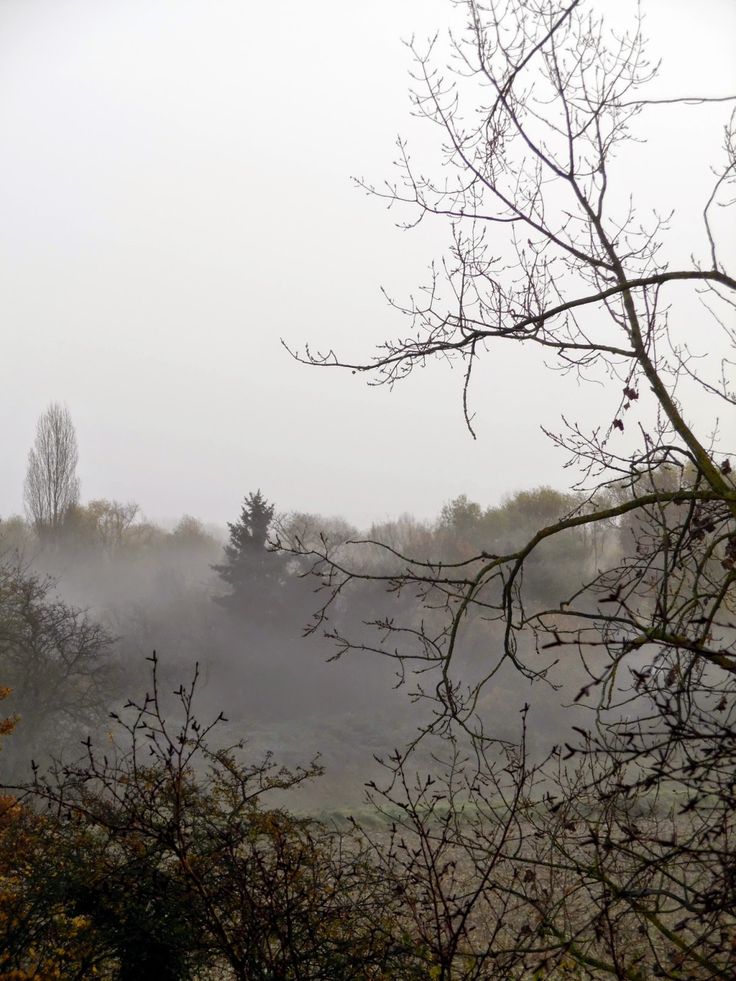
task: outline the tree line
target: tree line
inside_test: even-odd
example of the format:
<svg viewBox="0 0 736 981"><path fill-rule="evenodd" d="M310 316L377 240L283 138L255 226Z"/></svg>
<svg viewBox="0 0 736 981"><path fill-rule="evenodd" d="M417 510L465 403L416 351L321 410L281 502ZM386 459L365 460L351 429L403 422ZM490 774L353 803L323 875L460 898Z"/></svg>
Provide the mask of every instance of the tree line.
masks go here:
<svg viewBox="0 0 736 981"><path fill-rule="evenodd" d="M290 649L302 632L317 633L328 618L318 609L322 593L312 579L309 558L296 552L322 542L357 560L363 574L385 570L384 555L364 543L376 539L399 550L422 548L427 555L464 556L479 538L502 547L530 532L539 520L554 520L574 507L578 498L546 488L517 493L499 506L484 508L462 495L444 507L435 522L421 522L407 515L360 532L345 520L295 511L280 514L259 489L246 495L225 539L187 514L169 531L142 519L137 503L100 499L81 503L75 451L64 459L76 465L63 475L63 485L76 491L57 512L35 512L27 500L27 518L0 519L0 666L3 682L13 690L11 704L21 723L4 756L5 772L16 775L29 759L43 760L98 732L110 707L137 676L144 683L143 659L156 646L164 650L163 671L172 677L190 661L203 656L201 644L207 644L215 673L250 644L249 665L276 659L274 649ZM529 586L535 594L557 589L566 575L570 584L578 583L586 557L585 537L579 536L564 550L552 551L533 565ZM357 580L349 601L328 621L335 632L356 621L371 622L385 613L385 597L366 580ZM48 452L55 458L54 440L62 431L65 444L76 448L76 436L69 411L52 403L39 420L38 432L44 434L30 451L29 474ZM427 616L417 595L395 596L393 613L418 620ZM39 469L47 477L61 472L51 459ZM607 547L615 548L621 531L611 527ZM47 488L41 500L61 500L63 495Z"/></svg>
<svg viewBox="0 0 736 981"><path fill-rule="evenodd" d="M708 437L691 420L695 401L730 419L736 397L726 365L733 359L736 281L727 268L721 219L733 201L736 149L733 113L724 117L723 148L685 266L668 263L668 224L656 211L647 219L623 203L629 186L618 162L651 114L718 104L730 113L734 97L679 93L665 99L647 94L658 69L648 58L640 17L618 32L584 0L469 3L458 35L410 47L415 59L413 108L442 134L437 168L416 166L405 142L399 144L397 179L365 189L408 213L407 226L424 219L449 223L449 252L431 268L429 283L401 306L412 328L357 364L334 353L297 355L313 367L351 370L392 385L434 357L462 362L462 407L472 430L472 369L490 347L512 343L541 347L559 371L600 382L600 420L568 420L550 437L567 452L576 484L568 497L537 489L489 509L459 497L430 529L406 520L356 536L339 521L328 529L304 515L274 526L275 513L260 493L249 495L215 572L223 581L221 612L249 631L262 603L238 613L237 593L301 581L315 590L307 633L323 640L337 660L390 664L415 725L381 760L381 776L367 781L372 820L321 823L286 810L303 783L319 776L319 764L283 769L224 739L228 720L201 721L196 710L197 678L165 707L159 661L152 658L147 693L115 714L107 741L90 738L81 757L37 773L4 802L0 843L0 923L5 977L475 979L729 979L736 968L736 880L733 847L736 800L736 500L730 434ZM703 324L725 338L725 362L695 357L694 337L681 334L668 308L689 288L704 298ZM568 723L560 738L532 745L540 704L558 698ZM498 693L514 678L525 687L513 733L499 731ZM2 723L6 748L15 738L10 717ZM253 565L243 557L259 544Z"/></svg>

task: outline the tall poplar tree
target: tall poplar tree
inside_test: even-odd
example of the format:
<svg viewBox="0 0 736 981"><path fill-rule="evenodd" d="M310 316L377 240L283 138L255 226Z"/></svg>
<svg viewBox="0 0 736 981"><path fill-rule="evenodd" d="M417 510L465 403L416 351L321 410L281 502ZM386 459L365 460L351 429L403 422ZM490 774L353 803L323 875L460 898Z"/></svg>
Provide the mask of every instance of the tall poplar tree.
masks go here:
<svg viewBox="0 0 736 981"><path fill-rule="evenodd" d="M27 513L37 532L45 537L56 536L69 512L77 503L79 496L79 480L77 476L78 451L75 429L68 409L58 403L51 403L38 420L35 441L29 453L27 471L24 486L24 497Z"/></svg>

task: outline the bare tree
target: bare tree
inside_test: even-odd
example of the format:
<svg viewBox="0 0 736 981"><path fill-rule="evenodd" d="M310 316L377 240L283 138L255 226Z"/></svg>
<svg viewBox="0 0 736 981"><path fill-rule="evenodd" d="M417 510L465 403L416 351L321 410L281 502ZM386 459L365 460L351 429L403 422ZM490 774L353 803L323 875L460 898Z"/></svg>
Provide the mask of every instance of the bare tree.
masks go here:
<svg viewBox="0 0 736 981"><path fill-rule="evenodd" d="M54 535L58 532L69 510L77 503L79 496L79 482L76 472L78 457L77 439L73 423L67 407L52 402L38 420L34 444L29 453L28 464L24 487L24 498L28 515L38 533Z"/></svg>
<svg viewBox="0 0 736 981"><path fill-rule="evenodd" d="M95 499L87 504L87 512L94 521L98 538L103 547L110 550L118 548L123 544L126 533L137 517L140 507L134 502L120 502L115 500Z"/></svg>
<svg viewBox="0 0 736 981"><path fill-rule="evenodd" d="M423 657L434 662L441 676L437 691L446 716L460 717L461 702L471 710L478 696L452 680L453 655L461 641L463 625L474 608L503 624L504 640L500 654L530 677L540 676L540 658L525 662L516 644L522 630L546 631L544 643L607 652L590 681L599 688L628 654L685 651L701 662L736 676L732 602L736 545L736 491L727 447L698 432L681 400L686 396L731 411L736 399L728 369L736 355L733 315L736 285L718 245L716 210L725 210L736 179L736 116L724 119L724 157L703 207L702 248L687 268L671 269L666 257L668 224L655 213L647 225L631 204L616 208L616 179L628 186L615 157L623 144L639 136L638 117L657 110L672 112L676 106L735 101L687 96L649 100L644 90L657 72L647 57L639 19L623 36L613 32L580 0L567 3L539 0L481 4L469 0L464 35L451 39L448 70L437 67L438 39L424 49L411 42L416 62L414 110L442 131L442 174L436 179L416 169L404 142L400 140L399 179L380 186L358 183L378 197L414 210L406 225L432 218L450 223L452 246L425 288L400 307L412 323L405 336L384 344L373 359L349 364L333 352L296 354L305 363L371 373L375 382L393 384L430 358L462 359L466 368L462 402L472 432L469 389L473 366L492 344L513 343L541 346L559 370L603 382L602 422L567 422L550 438L569 454L581 498L568 516L544 525L525 545L493 554L485 548L459 562L421 561L386 547L394 566L382 577L391 588L413 587L445 603L448 628L423 646ZM521 587L526 563L544 543L578 529L627 523L637 539L609 568L595 570L585 589L556 609L528 609ZM678 335L670 309L688 285L698 290L706 322L734 351L718 364L694 349L692 332ZM311 551L330 591L343 590L360 570L332 560L325 548Z"/></svg>
<svg viewBox="0 0 736 981"><path fill-rule="evenodd" d="M500 669L512 666L536 685L552 683L591 720L553 749L536 797L515 815L523 832L511 859L512 879L492 885L527 905L529 936L522 946L552 959L539 970L571 957L582 976L727 978L734 974L734 749L736 745L736 490L732 462L736 447L696 426L692 407L711 404L714 419L736 406L732 375L736 354L736 280L718 236L736 184L736 95L649 97L645 87L656 76L637 18L628 32L611 31L584 0L468 0L464 32L450 39L445 69L437 37L425 49L411 42L416 65L413 109L442 133L442 169L417 168L404 141L399 141L398 179L379 186L357 183L392 206L410 208L407 228L423 220L447 221L452 245L424 288L396 307L408 316L411 328L364 361L350 363L332 351L297 354L307 364L348 368L391 386L431 359L459 360L464 364L463 409L471 433L470 384L474 364L494 345L513 343L542 348L554 369L600 384L601 419L567 420L549 437L568 454L578 496L567 515L545 523L522 544L477 545L475 553L454 560L414 555L373 540L387 561L367 574L355 551L313 545L295 550L310 557L326 598L312 625L337 642L339 655L363 650L391 657L432 711L417 740L467 738L477 761L471 797L483 774L488 779L493 716L484 700ZM669 223L655 211L646 219L630 196L631 148L653 112L693 112L709 102L724 104L723 154L702 204L702 225L692 234L691 262L677 269L670 264ZM540 550L577 532L598 529L607 547L580 569L580 587L551 601L526 589L525 572ZM424 603L424 614L407 624L388 614L376 621L373 641L339 630L339 600L367 578ZM470 674L463 644L478 619L490 625L483 669ZM702 304L702 346L692 331L692 317L673 315L690 288ZM415 742L391 762L392 786L399 791ZM481 882L482 862L470 861L469 882ZM451 811L458 810L446 788L440 787ZM448 894L438 883L432 901Z"/></svg>

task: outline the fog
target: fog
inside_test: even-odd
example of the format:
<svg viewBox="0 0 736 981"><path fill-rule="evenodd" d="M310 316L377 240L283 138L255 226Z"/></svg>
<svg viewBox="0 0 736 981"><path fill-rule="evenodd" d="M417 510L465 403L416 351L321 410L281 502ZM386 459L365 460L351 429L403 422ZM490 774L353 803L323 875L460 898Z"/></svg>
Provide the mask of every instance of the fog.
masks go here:
<svg viewBox="0 0 736 981"><path fill-rule="evenodd" d="M252 604L244 591L235 604L221 605L231 590L215 567L223 563L224 530L208 529L188 516L168 530L135 518L114 541L101 535L100 501L79 509L54 542L39 538L28 524L18 519L0 524L0 552L6 572L2 594L11 609L13 573L21 584L36 579L43 591L34 613L29 602L20 605L5 632L17 645L17 654L5 650L4 679L14 690L6 705L20 720L4 755L5 778L23 779L32 759L43 765L55 757L73 757L86 737L105 741L108 713L150 689L150 657L155 650L164 698L199 669L197 706L202 721L226 714L218 736L225 744L245 739L251 756L273 752L281 763L297 766L318 757L327 775L301 795L302 805L320 809L356 807L362 799L365 783L380 771L373 757L384 757L413 739L432 708L414 697L420 685L429 690L437 681L414 672L411 662L402 677L398 663L375 652L352 651L328 664L341 645L324 634L333 632L376 647L373 620L395 617L409 624L429 626L432 615L415 594L392 595L380 583L356 582L342 593L319 629L304 637L316 610L329 596L308 573L310 563L265 549L254 557L265 584ZM275 516L269 534L308 544L332 536L346 562L369 574L389 571L382 549L338 544L351 534L450 558L466 550L481 526L468 524L465 498L431 522L421 523L410 517L359 531L340 518L290 513ZM536 691L509 666L484 696L484 710L494 716L498 738L517 739L520 731L519 711L526 701L534 705L533 743L542 747L562 735L571 720L563 712L563 698L550 685ZM545 589L576 586L586 565L580 541L570 540L568 554L557 549L531 565L529 595L544 596ZM514 499L487 514L486 523L500 545L518 543L547 508L560 511L571 502L551 491L540 491L536 513L527 506L526 524L520 523ZM501 647L502 628L479 617L468 628L460 659L467 679L484 672ZM76 616L100 626L108 639L85 661L55 676L57 662L81 646ZM40 612L61 602L67 621L62 629L50 629ZM554 680L576 681L575 667L570 665ZM429 749L417 761L430 762ZM269 578L272 562L278 578Z"/></svg>
<svg viewBox="0 0 736 981"><path fill-rule="evenodd" d="M449 237L444 224L426 222L409 234L395 228L409 213L390 211L351 186L351 175L379 182L391 177L397 132L408 136L415 159L432 167L438 155L437 135L409 114L410 56L401 39L444 33L460 15L442 0L379 0L368 8L328 0L309 6L290 0L274 6L231 0L159 0L146 4L121 0L5 0L0 7L0 306L5 342L0 400L5 450L0 515L21 512L25 460L37 417L51 399L68 403L78 429L83 497L134 500L158 523L186 513L225 525L248 489L259 486L283 508L342 515L361 526L408 512L428 521L461 492L488 505L525 486L570 486L564 462L540 431L540 424L602 410L594 390L550 374L531 350L499 349L479 367L473 398L478 441L465 430L460 399L462 373L438 363L393 389L372 389L347 373L309 371L291 361L280 344L336 348L347 358L365 358L384 338L405 332L404 319L388 307L378 287L401 300L426 280L428 264L443 253ZM676 195L677 212L669 240L685 259L698 244L702 193L720 149L722 106L647 117L635 167L622 158L620 190L667 214ZM664 58L656 91L719 95L732 88L733 3L709 0L696 18L689 4L650 0L644 6L654 56ZM607 13L626 23L634 5L616 3Z"/></svg>
<svg viewBox="0 0 736 981"><path fill-rule="evenodd" d="M514 494L545 486L563 497L573 483L564 459L541 431L563 416L608 419L609 405L598 388L547 371L544 359L525 349L496 352L479 367L471 396L478 441L469 434L462 413L462 372L435 364L393 389L369 387L348 372L307 369L282 347L336 349L348 359L366 358L378 343L407 329L378 287L399 298L414 290L449 241L445 226L426 222L410 233L395 227L404 218L353 187L351 175L379 182L390 176L396 133L407 133L417 159L437 160L438 143L408 112L409 54L400 40L456 25L455 8L441 1L258 5L235 0L161 0L145 4L119 0L6 0L0 7L0 304L5 340L0 401L4 441L0 482L1 558L25 580L39 575L40 601L82 611L105 631L104 669L86 710L55 716L48 703L30 708L22 668L7 669L20 725L4 760L16 775L32 756L71 752L87 735L105 739L105 714L148 685L149 658L155 649L167 688L186 682L199 663L202 714L226 713L225 740L247 739L254 754L270 750L291 765L319 756L328 771L308 805L342 807L359 801L375 760L410 739L430 708L412 699L422 677L399 680L393 659L357 650L329 663L339 647L320 630L304 635L323 598L301 561L282 559L276 606L238 617L217 602L228 590L215 570L244 497L260 487L278 512L270 532L297 527L302 514L328 534L407 544L435 560L478 544L479 523L466 533L441 510L464 494L484 510L513 513ZM673 261L703 244L693 231L719 144L723 107L711 106L642 131L646 165L621 157L626 186L653 210L678 200L670 247ZM662 53L661 91L720 96L732 88L736 8L725 0L708 0L693 19L690 4L654 0L644 5L654 49ZM52 400L68 405L79 442L80 520L52 543L38 537L23 513L23 480L37 419ZM567 689L535 688L510 668L499 671L481 706L502 738L517 738L520 708L529 701L539 747L561 737L563 712L579 667L561 664L549 678ZM425 614L418 597L355 583L330 610L326 630L366 639L365 621L399 616L416 625ZM535 599L577 588L592 568L589 546L576 538L564 553L541 558L526 587ZM467 677L484 674L500 647L500 627L479 617L468 630L460 656ZM85 508L99 500L136 502L137 516L114 546L100 538ZM500 521L485 547L518 546L540 515ZM717 426L704 403L693 401L689 416L706 432ZM719 422L722 440L736 436L732 414ZM597 546L617 552L619 529ZM364 571L375 557L363 550L353 558ZM714 354L720 341L690 338ZM686 328L697 300L677 314Z"/></svg>

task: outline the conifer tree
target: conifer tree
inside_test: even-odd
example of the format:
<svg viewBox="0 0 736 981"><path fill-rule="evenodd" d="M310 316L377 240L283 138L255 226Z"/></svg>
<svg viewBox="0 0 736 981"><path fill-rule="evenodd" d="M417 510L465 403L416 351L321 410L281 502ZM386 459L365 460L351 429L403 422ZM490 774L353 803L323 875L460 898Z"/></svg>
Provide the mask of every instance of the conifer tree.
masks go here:
<svg viewBox="0 0 736 981"><path fill-rule="evenodd" d="M217 598L217 602L230 611L258 619L266 617L278 606L285 579L285 558L268 548L268 534L274 515L275 505L268 502L259 489L245 497L238 521L229 524L229 541L224 547L225 561L212 567L230 589L230 593Z"/></svg>

